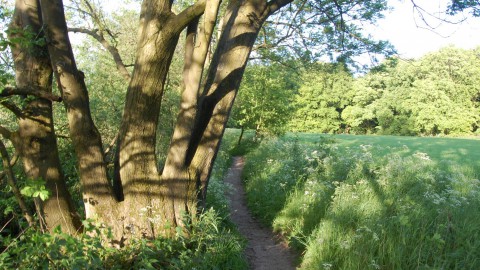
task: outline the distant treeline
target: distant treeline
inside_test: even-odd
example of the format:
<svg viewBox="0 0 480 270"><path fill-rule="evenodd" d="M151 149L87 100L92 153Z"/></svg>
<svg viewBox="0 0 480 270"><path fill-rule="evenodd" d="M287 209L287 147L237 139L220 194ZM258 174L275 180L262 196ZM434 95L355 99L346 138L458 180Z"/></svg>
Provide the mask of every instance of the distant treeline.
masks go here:
<svg viewBox="0 0 480 270"><path fill-rule="evenodd" d="M278 65L264 66L252 66L248 72L238 98L238 104L233 113L232 126L251 128L263 133L279 133L279 131L292 131L334 133L414 135L428 136L433 135L470 135L479 133L480 117L480 48L469 50L447 47L416 60L392 58L371 70L365 75L357 78L342 64L317 63L299 73L279 71L282 67ZM270 117L255 116L247 109L255 107L257 112L261 105L271 106L263 109Z"/></svg>

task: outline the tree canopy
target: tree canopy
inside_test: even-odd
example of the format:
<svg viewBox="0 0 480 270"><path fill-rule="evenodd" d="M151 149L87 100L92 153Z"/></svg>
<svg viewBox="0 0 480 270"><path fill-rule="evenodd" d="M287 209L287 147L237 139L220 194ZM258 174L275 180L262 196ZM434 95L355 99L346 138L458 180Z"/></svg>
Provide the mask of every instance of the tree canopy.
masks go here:
<svg viewBox="0 0 480 270"><path fill-rule="evenodd" d="M294 130L331 133L342 132L361 134L369 133L403 135L469 135L477 132L479 124L479 105L480 60L478 56L478 49L470 50L447 47L437 52L428 54L417 60L403 60L395 57L387 60L364 76L355 78L343 69L322 69L312 70L306 73L295 101L298 109L292 121Z"/></svg>

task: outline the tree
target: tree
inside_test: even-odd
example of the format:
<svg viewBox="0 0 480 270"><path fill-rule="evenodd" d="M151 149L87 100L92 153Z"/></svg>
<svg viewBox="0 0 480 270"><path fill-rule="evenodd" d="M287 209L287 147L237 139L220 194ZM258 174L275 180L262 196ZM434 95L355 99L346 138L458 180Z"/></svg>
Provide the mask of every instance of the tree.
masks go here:
<svg viewBox="0 0 480 270"><path fill-rule="evenodd" d="M48 173L44 175L31 175L33 179L44 178L51 193L49 198L57 208L49 208L49 200L39 206L41 214L45 219L45 228L50 230L58 225L72 233L80 228L76 211L72 207L62 177L51 114L51 101L60 101L64 104L69 126L69 135L77 159L79 176L82 187L85 217L94 219L100 224L111 227L115 240L121 245L133 237L153 238L159 235L173 235L176 226L183 227L184 214L195 214L205 199L209 177L221 139L251 51L262 25L272 14L291 3L289 13L324 14L310 21L318 25L330 25L328 37L342 36L334 43L348 55L353 55L358 47L347 45L370 41L358 35L360 28L351 26L347 18L359 18L364 21L374 21L386 7L385 1L365 1L345 2L333 1L251 0L229 1L222 19L219 38L207 70L204 71L207 54L218 15L220 0L199 0L177 13L172 12L172 0L146 0L142 2L133 70L128 69L114 44L116 35L104 27L106 21L96 13L91 1L83 1L97 28L86 33L97 39L114 58L117 68L128 82L123 113L118 133L115 156L113 178L109 177L101 136L92 118L89 95L85 82L84 73L78 70L68 35L63 4L61 0L17 0L14 17L23 19L11 23L12 38L17 34L28 38L40 53L32 54L27 46L12 45L16 61L16 87L9 93L33 96L32 106L38 104L44 113L27 117L18 114L21 123L28 120L29 130L36 134L12 132L5 128L0 129L4 138L13 140L23 159L28 161L29 153L21 150L27 146L36 146L40 152L31 155L31 165L24 164L24 169ZM186 28L183 88L180 108L163 169L157 167L156 142L160 111L170 64L181 33ZM53 73L62 98L51 94ZM37 70L26 62L39 61ZM28 36L26 28L31 28L34 35ZM32 74L36 76L24 78L22 74ZM17 140L14 135L19 134L22 140ZM25 110L12 108L16 112ZM48 142L48 152L44 147Z"/></svg>
<svg viewBox="0 0 480 270"><path fill-rule="evenodd" d="M355 84L355 94L352 104L345 109L342 116L355 132L372 132L384 134L409 135L450 135L471 134L478 129L478 101L480 74L479 58L476 50L464 50L451 47L446 47L437 52L429 54L417 60L403 61L394 58L387 61L382 65L362 78L359 78Z"/></svg>
<svg viewBox="0 0 480 270"><path fill-rule="evenodd" d="M454 15L460 12L462 12L466 10L470 11L471 14L476 17L480 16L480 4L478 1L472 0L452 0L449 5L447 11L450 15Z"/></svg>
<svg viewBox="0 0 480 270"><path fill-rule="evenodd" d="M352 76L341 62L336 64L317 64L303 74L301 81L303 82L294 101L296 111L289 124L290 128L295 131L308 132L334 133L345 127L341 118L341 114L346 106L350 105L353 94L353 90L352 86L353 80Z"/></svg>
<svg viewBox="0 0 480 270"><path fill-rule="evenodd" d="M233 126L241 129L241 135L245 128L255 130L256 135L277 135L285 132L286 125L293 112L292 101L298 87L298 75L292 70L276 64L266 66L259 64L253 64L248 67L244 75L244 82L240 88L238 96L234 106L230 120L233 124ZM240 142L242 135L240 137Z"/></svg>

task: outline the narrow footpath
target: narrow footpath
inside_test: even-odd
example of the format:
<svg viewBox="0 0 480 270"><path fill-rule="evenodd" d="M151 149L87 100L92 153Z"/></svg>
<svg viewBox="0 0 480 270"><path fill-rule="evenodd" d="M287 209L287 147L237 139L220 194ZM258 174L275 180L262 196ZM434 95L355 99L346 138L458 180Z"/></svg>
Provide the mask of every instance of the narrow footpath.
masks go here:
<svg viewBox="0 0 480 270"><path fill-rule="evenodd" d="M277 237L267 228L264 227L252 217L247 207L245 193L241 179L241 175L244 165L244 157L234 157L232 166L229 170L225 181L233 187L231 194L229 194L231 219L237 225L240 232L248 241L248 245L245 253L250 265L250 269L255 270L286 270L295 269L295 256L284 243L279 242Z"/></svg>

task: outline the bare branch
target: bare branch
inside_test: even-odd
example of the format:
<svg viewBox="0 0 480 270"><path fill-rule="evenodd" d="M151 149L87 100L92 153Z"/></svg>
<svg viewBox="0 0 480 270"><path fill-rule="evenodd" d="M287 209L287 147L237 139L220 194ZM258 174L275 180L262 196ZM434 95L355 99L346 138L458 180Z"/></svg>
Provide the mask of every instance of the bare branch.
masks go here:
<svg viewBox="0 0 480 270"><path fill-rule="evenodd" d="M104 152L104 155L107 156L116 144L119 136L119 134L117 133L106 149Z"/></svg>
<svg viewBox="0 0 480 270"><path fill-rule="evenodd" d="M20 118L24 116L24 114L22 110L12 102L7 100L5 101L1 101L0 104L2 105L13 113L16 117Z"/></svg>
<svg viewBox="0 0 480 270"><path fill-rule="evenodd" d="M16 95L30 95L45 99L56 102L61 102L62 98L49 92L34 89L26 88L19 88L8 86L6 86L2 91L0 94L0 97L4 97Z"/></svg>
<svg viewBox="0 0 480 270"><path fill-rule="evenodd" d="M15 152L12 157L10 161L10 167L16 166L15 165L19 159L19 155ZM4 177L6 177L7 173L4 171L0 171L0 182L3 181Z"/></svg>
<svg viewBox="0 0 480 270"><path fill-rule="evenodd" d="M118 70L127 82L129 82L131 77L130 73L127 69L125 63L124 65L123 60L118 51L116 47L109 43L104 37L101 31L97 30L91 30L83 28L68 28L69 32L86 34L92 37L100 43L112 56Z"/></svg>

